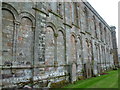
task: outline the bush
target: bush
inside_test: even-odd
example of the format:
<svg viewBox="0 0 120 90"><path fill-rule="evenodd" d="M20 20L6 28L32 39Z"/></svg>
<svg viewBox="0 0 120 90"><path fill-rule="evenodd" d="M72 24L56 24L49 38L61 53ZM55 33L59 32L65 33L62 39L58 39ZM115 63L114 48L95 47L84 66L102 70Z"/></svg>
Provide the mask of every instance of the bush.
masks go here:
<svg viewBox="0 0 120 90"><path fill-rule="evenodd" d="M86 78L83 76L78 76L78 80L84 80Z"/></svg>
<svg viewBox="0 0 120 90"><path fill-rule="evenodd" d="M54 83L51 84L51 88L61 88L69 83L67 80L62 80L62 81Z"/></svg>

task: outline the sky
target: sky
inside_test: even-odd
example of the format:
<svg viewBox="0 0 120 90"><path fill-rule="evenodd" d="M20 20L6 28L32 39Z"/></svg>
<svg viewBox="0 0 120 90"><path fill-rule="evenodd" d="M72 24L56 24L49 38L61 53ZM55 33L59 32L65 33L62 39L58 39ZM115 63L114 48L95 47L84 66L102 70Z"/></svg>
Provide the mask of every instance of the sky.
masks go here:
<svg viewBox="0 0 120 90"><path fill-rule="evenodd" d="M118 3L120 0L87 0L93 7L100 15L107 23L107 24L111 26L111 25L116 27L116 31L117 39L118 41Z"/></svg>

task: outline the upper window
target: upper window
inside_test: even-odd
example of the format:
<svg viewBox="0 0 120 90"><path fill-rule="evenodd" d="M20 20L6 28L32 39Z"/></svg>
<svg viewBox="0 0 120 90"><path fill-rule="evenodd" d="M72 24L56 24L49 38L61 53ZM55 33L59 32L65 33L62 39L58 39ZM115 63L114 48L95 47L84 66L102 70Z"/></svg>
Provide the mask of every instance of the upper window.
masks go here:
<svg viewBox="0 0 120 90"><path fill-rule="evenodd" d="M85 21L85 25L87 31L88 29L88 11L86 7L84 9Z"/></svg>
<svg viewBox="0 0 120 90"><path fill-rule="evenodd" d="M107 36L106 32L106 28L104 26L104 31L105 41L106 43L106 36L107 38L106 34Z"/></svg>
<svg viewBox="0 0 120 90"><path fill-rule="evenodd" d="M99 23L100 33L101 41L103 37L102 36L102 25L103 24Z"/></svg>
<svg viewBox="0 0 120 90"><path fill-rule="evenodd" d="M93 16L93 20L95 33L95 37L97 38L98 37L97 34L96 25L96 21L95 16Z"/></svg>
<svg viewBox="0 0 120 90"><path fill-rule="evenodd" d="M76 2L73 3L74 13L74 21L77 26L78 24L78 8L76 7L78 7Z"/></svg>

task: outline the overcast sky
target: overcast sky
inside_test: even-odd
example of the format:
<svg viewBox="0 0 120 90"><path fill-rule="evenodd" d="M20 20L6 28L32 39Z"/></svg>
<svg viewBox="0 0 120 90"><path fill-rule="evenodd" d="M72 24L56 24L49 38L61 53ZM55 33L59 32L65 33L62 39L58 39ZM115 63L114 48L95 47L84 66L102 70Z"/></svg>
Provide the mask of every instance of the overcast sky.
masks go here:
<svg viewBox="0 0 120 90"><path fill-rule="evenodd" d="M95 9L100 15L108 24L108 25L112 25L116 26L117 30L116 28L117 36L118 39L118 3L120 0L87 0Z"/></svg>

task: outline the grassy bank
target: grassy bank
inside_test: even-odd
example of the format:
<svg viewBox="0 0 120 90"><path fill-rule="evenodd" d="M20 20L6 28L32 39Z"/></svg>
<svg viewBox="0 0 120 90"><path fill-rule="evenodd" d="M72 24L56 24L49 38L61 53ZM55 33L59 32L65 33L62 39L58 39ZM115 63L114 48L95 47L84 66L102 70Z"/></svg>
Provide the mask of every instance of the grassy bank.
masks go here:
<svg viewBox="0 0 120 90"><path fill-rule="evenodd" d="M99 77L94 77L89 79L77 81L75 84L70 84L64 87L67 88L118 88L118 70L116 70L107 72L109 74L98 76Z"/></svg>

